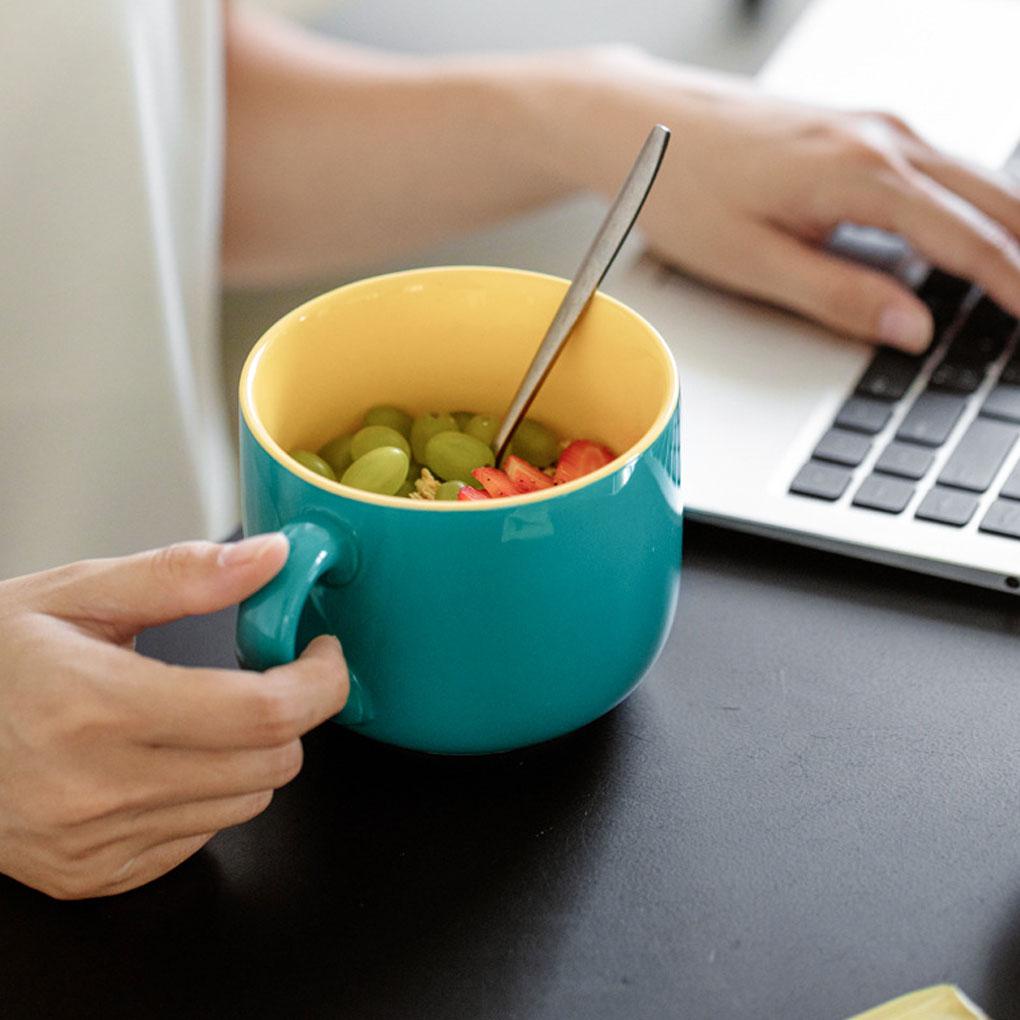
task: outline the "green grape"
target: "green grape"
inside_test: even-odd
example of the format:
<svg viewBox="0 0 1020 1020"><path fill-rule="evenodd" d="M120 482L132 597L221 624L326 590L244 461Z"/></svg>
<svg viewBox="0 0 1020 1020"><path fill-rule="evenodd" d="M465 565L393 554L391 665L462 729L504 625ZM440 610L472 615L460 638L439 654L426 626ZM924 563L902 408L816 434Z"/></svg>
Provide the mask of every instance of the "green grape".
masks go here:
<svg viewBox="0 0 1020 1020"><path fill-rule="evenodd" d="M395 495L405 482L408 466L408 457L404 451L396 447L383 446L375 448L354 461L341 478L342 484L355 488L384 495Z"/></svg>
<svg viewBox="0 0 1020 1020"><path fill-rule="evenodd" d="M410 445L401 433L387 426L379 425L372 425L363 428L356 433L351 440L350 451L353 460L357 460L373 449L381 447L395 447L402 450L410 459Z"/></svg>
<svg viewBox="0 0 1020 1020"><path fill-rule="evenodd" d="M334 472L330 465L322 458L316 454L302 449L295 449L290 452L290 456L300 464L309 470L333 481L337 480Z"/></svg>
<svg viewBox="0 0 1020 1020"><path fill-rule="evenodd" d="M402 483L400 487L395 494L397 497L404 497L408 496L415 491L415 482L409 479Z"/></svg>
<svg viewBox="0 0 1020 1020"><path fill-rule="evenodd" d="M555 461L560 453L559 442L554 433L546 427L533 419L525 418L515 431L511 443L512 452L533 465L541 469L547 467Z"/></svg>
<svg viewBox="0 0 1020 1020"><path fill-rule="evenodd" d="M421 466L417 461L412 458L409 463L407 479L413 483L416 480L421 477Z"/></svg>
<svg viewBox="0 0 1020 1020"><path fill-rule="evenodd" d="M454 411L452 415L460 431L464 431L467 424L475 415L475 412L461 411Z"/></svg>
<svg viewBox="0 0 1020 1020"><path fill-rule="evenodd" d="M442 483L438 488L435 499L439 500L450 501L457 500L461 489L465 487L465 483L458 480L450 480Z"/></svg>
<svg viewBox="0 0 1020 1020"><path fill-rule="evenodd" d="M410 438L414 459L421 463L427 463L425 452L426 445L433 436L444 431L457 431L457 423L451 414L425 414L415 419L412 425Z"/></svg>
<svg viewBox="0 0 1020 1020"><path fill-rule="evenodd" d="M476 414L462 430L465 434L470 435L491 447L501 422L496 417L484 414Z"/></svg>
<svg viewBox="0 0 1020 1020"><path fill-rule="evenodd" d="M366 412L362 423L362 427L375 426L384 426L392 429L401 434L405 439L409 439L412 423L412 417L404 411L396 407L388 405L378 405Z"/></svg>
<svg viewBox="0 0 1020 1020"><path fill-rule="evenodd" d="M338 479L351 464L353 459L350 450L352 436L344 434L336 437L326 444L319 450L318 454L332 469Z"/></svg>
<svg viewBox="0 0 1020 1020"><path fill-rule="evenodd" d="M433 436L427 443L426 450L425 463L432 473L443 481L458 480L468 483L475 481L471 475L473 469L483 466L491 466L495 463L493 451L483 442L471 436L455 431L444 431Z"/></svg>

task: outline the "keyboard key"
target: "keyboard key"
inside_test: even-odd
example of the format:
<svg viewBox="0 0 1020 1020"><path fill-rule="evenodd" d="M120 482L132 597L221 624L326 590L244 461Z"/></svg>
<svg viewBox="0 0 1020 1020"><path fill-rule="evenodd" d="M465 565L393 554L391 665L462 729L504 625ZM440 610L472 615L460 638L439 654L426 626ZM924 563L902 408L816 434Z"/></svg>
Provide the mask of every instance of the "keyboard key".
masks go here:
<svg viewBox="0 0 1020 1020"><path fill-rule="evenodd" d="M836 419L835 425L871 435L878 434L888 422L892 414L892 408L888 403L871 398L854 396L847 400Z"/></svg>
<svg viewBox="0 0 1020 1020"><path fill-rule="evenodd" d="M790 491L798 494L831 501L837 500L845 491L852 477L852 471L813 460L806 463L800 470L791 484Z"/></svg>
<svg viewBox="0 0 1020 1020"><path fill-rule="evenodd" d="M1020 539L1020 503L1004 500L997 500L991 505L979 526L979 531Z"/></svg>
<svg viewBox="0 0 1020 1020"><path fill-rule="evenodd" d="M897 439L933 447L939 446L945 442L966 406L966 400L962 397L925 390L917 399L900 425L896 435Z"/></svg>
<svg viewBox="0 0 1020 1020"><path fill-rule="evenodd" d="M981 409L981 415L1012 422L1020 423L1020 385L1000 384L992 390Z"/></svg>
<svg viewBox="0 0 1020 1020"><path fill-rule="evenodd" d="M990 353L981 355L992 361L1000 354L1016 327L1018 321L1016 316L1005 310L987 295L982 295L961 326L958 335L961 343L969 343L971 350L987 348ZM954 345L959 341L954 340Z"/></svg>
<svg viewBox="0 0 1020 1020"><path fill-rule="evenodd" d="M901 398L907 391L919 372L924 362L924 356L916 356L881 346L855 388L858 395L893 401Z"/></svg>
<svg viewBox="0 0 1020 1020"><path fill-rule="evenodd" d="M1015 500L1020 500L1020 462L1018 462L1006 480L999 494L1002 497Z"/></svg>
<svg viewBox="0 0 1020 1020"><path fill-rule="evenodd" d="M961 326L949 346L946 357L949 361L963 365L986 366L1000 356L1016 325L1016 319L997 305L988 296L982 296Z"/></svg>
<svg viewBox="0 0 1020 1020"><path fill-rule="evenodd" d="M929 469L934 459L934 452L919 446L892 441L885 449L874 466L876 472L898 476L918 481Z"/></svg>
<svg viewBox="0 0 1020 1020"><path fill-rule="evenodd" d="M985 368L967 364L953 363L948 357L935 368L928 383L934 389L964 394L970 394L977 390L985 379Z"/></svg>
<svg viewBox="0 0 1020 1020"><path fill-rule="evenodd" d="M915 516L920 519L960 527L968 523L978 506L978 498L962 492L935 487L924 497L917 510Z"/></svg>
<svg viewBox="0 0 1020 1020"><path fill-rule="evenodd" d="M1020 348L1017 350L1003 368L999 380L999 384L1020 385Z"/></svg>
<svg viewBox="0 0 1020 1020"><path fill-rule="evenodd" d="M855 432L850 432L832 427L820 440L812 455L813 459L827 461L848 466L857 466L863 461L871 447L871 441L868 437Z"/></svg>
<svg viewBox="0 0 1020 1020"><path fill-rule="evenodd" d="M916 488L908 482L894 478L872 474L859 487L852 501L853 505L890 513L900 513L908 504Z"/></svg>
<svg viewBox="0 0 1020 1020"><path fill-rule="evenodd" d="M917 290L918 297L927 305L933 316L936 337L954 320L959 309L971 289L970 281L954 276L934 267Z"/></svg>
<svg viewBox="0 0 1020 1020"><path fill-rule="evenodd" d="M979 418L971 424L953 451L938 478L939 484L979 492L986 492L1020 433L1020 428L1000 422Z"/></svg>

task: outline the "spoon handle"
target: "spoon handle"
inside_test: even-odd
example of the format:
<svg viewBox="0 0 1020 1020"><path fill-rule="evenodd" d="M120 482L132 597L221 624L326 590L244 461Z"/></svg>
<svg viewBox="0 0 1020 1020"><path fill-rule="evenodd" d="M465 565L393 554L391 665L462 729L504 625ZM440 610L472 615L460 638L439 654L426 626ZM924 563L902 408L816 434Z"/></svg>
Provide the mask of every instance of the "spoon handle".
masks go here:
<svg viewBox="0 0 1020 1020"><path fill-rule="evenodd" d="M575 325L602 281L634 224L655 179L670 137L670 130L662 125L655 125L646 139L625 181L610 207L588 251L584 257L504 417L494 440L498 465L513 433L526 413Z"/></svg>

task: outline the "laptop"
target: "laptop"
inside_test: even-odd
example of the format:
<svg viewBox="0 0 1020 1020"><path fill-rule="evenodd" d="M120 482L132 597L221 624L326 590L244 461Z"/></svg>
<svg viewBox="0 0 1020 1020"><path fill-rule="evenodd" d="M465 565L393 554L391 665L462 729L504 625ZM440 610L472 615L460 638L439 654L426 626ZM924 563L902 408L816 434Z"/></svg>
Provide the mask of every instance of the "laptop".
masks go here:
<svg viewBox="0 0 1020 1020"><path fill-rule="evenodd" d="M836 250L894 272L928 304L937 325L936 339L926 356L915 357L849 340L787 313L704 287L647 258L637 259L614 278L612 292L646 316L667 339L679 364L682 396L682 469L686 507L691 517L1020 595L1020 329L1016 320L965 281L924 264L896 237L846 224L832 239ZM944 150L996 167L1015 159L1020 138L1020 0L815 0L762 71L759 84L770 93L838 107L891 110ZM673 158L681 158L683 138L677 137Z"/></svg>

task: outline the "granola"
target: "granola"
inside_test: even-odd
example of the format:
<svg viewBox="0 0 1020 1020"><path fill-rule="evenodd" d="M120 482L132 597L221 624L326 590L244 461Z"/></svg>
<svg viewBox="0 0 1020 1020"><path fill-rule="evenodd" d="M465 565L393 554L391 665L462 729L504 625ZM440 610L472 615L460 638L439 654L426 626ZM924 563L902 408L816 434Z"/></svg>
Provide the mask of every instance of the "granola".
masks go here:
<svg viewBox="0 0 1020 1020"><path fill-rule="evenodd" d="M422 467L420 477L414 481L415 491L408 494L411 499L428 500L435 500L440 484L439 480L426 468Z"/></svg>

